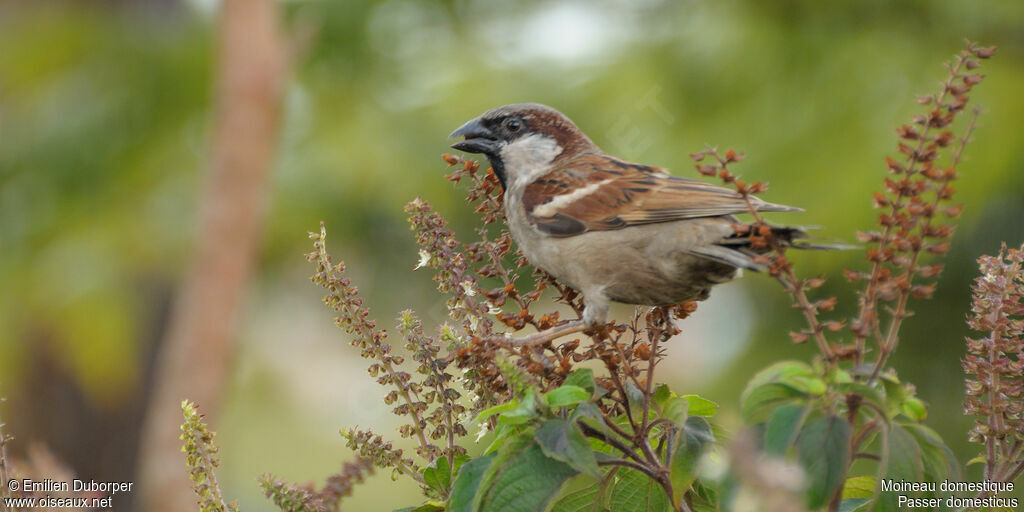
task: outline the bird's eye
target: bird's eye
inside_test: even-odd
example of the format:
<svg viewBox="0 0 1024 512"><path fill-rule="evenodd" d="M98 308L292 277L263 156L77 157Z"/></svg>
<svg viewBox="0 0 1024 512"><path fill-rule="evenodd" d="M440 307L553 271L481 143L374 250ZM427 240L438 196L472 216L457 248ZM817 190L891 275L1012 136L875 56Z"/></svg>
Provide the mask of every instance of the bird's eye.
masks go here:
<svg viewBox="0 0 1024 512"><path fill-rule="evenodd" d="M520 131L523 126L521 121L515 118L510 118L505 121L505 128L511 133L516 133Z"/></svg>

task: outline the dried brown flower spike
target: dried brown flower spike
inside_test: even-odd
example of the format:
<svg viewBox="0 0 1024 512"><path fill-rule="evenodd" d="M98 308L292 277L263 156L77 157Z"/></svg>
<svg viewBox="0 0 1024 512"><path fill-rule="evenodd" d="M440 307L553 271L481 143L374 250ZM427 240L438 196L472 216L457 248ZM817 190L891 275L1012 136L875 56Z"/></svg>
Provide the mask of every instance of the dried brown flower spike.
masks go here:
<svg viewBox="0 0 1024 512"><path fill-rule="evenodd" d="M1024 244L1018 249L1007 249L1005 243L997 256L982 256L978 261L981 274L975 281L970 315L967 322L972 329L984 334L978 338L967 338L967 354L963 360L963 368L967 375L965 409L966 414L978 416L975 427L970 431L970 440L985 444L985 479L996 481L1011 482L1024 471L1024 397L1022 393L1022 375L1024 371Z"/></svg>

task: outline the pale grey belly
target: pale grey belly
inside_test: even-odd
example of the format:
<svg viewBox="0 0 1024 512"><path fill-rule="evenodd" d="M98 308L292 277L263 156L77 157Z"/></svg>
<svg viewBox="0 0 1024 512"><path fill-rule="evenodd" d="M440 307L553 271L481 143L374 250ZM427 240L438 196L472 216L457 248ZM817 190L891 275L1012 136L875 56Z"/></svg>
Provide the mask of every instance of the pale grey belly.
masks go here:
<svg viewBox="0 0 1024 512"><path fill-rule="evenodd" d="M666 305L692 300L706 300L711 286L732 279L736 273L735 267L692 254L691 250L699 246L713 244L732 232L731 222L719 217L661 224L630 227L612 231L592 232L565 238L549 238L541 243L540 235L531 229L512 231L513 236L531 262L586 295L600 293L612 300L629 304Z"/></svg>

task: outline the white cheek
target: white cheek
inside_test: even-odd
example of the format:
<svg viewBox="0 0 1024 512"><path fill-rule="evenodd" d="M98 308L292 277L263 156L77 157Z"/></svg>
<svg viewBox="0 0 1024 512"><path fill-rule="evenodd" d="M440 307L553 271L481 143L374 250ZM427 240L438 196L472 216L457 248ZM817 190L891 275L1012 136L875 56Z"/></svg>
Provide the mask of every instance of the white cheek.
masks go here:
<svg viewBox="0 0 1024 512"><path fill-rule="evenodd" d="M548 172L552 162L563 150L553 138L538 134L530 134L504 146L501 150L501 157L512 183L513 187L525 186L537 178Z"/></svg>

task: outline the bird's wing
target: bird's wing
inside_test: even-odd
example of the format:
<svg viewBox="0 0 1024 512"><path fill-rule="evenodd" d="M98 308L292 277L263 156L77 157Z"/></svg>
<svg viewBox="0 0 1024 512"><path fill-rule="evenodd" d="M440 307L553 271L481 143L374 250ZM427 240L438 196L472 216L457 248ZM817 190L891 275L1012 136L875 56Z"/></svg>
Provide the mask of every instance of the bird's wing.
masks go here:
<svg viewBox="0 0 1024 512"><path fill-rule="evenodd" d="M525 187L522 202L530 220L542 231L554 236L570 236L589 231L614 230L630 226L725 215L748 212L748 205L739 194L732 190L689 179L673 176L659 168L630 163L604 154L587 153L573 158ZM770 203L751 197L752 204L760 211L802 211L798 208Z"/></svg>

